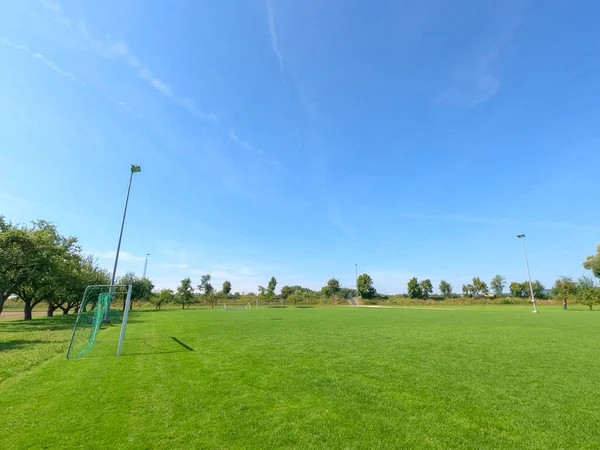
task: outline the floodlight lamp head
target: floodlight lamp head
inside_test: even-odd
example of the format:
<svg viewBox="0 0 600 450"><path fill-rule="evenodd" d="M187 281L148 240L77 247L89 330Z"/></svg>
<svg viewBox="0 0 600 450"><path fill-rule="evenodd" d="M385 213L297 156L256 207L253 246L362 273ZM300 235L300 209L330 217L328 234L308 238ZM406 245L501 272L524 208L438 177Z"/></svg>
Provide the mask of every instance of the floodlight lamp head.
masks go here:
<svg viewBox="0 0 600 450"><path fill-rule="evenodd" d="M518 233L517 238L521 238L520 239L525 237L525 234L519 234Z"/></svg>

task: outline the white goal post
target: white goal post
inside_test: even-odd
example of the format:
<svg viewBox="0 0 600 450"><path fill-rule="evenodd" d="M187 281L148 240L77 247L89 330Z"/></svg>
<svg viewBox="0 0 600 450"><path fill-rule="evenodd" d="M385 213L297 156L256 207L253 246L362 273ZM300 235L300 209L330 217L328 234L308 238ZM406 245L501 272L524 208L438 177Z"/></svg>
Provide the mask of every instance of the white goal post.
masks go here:
<svg viewBox="0 0 600 450"><path fill-rule="evenodd" d="M226 310L250 310L251 308L250 303L244 304L223 303L221 309Z"/></svg>

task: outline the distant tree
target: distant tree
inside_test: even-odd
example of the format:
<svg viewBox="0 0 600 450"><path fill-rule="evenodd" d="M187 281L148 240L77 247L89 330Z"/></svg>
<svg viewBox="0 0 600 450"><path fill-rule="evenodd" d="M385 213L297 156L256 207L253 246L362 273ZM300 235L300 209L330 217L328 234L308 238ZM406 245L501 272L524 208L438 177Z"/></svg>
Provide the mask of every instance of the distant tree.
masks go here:
<svg viewBox="0 0 600 450"><path fill-rule="evenodd" d="M533 292L535 298L543 298L544 296L544 292L545 288L543 284L538 280L536 280L532 282L532 286ZM530 283L526 282L525 283L527 286L527 290L529 293L529 284Z"/></svg>
<svg viewBox="0 0 600 450"><path fill-rule="evenodd" d="M236 300L240 299L241 297L240 293L239 292L235 292L233 295L233 299Z"/></svg>
<svg viewBox="0 0 600 450"><path fill-rule="evenodd" d="M201 282L198 286L198 290L202 296L204 300L210 304L213 309L216 302L216 298L214 294L214 289L211 283L210 284L211 278L211 274L206 274L201 277Z"/></svg>
<svg viewBox="0 0 600 450"><path fill-rule="evenodd" d="M491 280L490 285L491 288L493 293L497 296L501 296L506 285L506 279L500 275L498 274Z"/></svg>
<svg viewBox="0 0 600 450"><path fill-rule="evenodd" d="M473 284L465 284L467 285L463 285L462 288L463 295L468 297L472 297L476 294L476 290Z"/></svg>
<svg viewBox="0 0 600 450"><path fill-rule="evenodd" d="M281 292L281 297L285 300L287 300L293 293L293 292L290 286L286 285L282 287Z"/></svg>
<svg viewBox="0 0 600 450"><path fill-rule="evenodd" d="M267 291L268 295L272 297L276 296L275 295L275 290L277 285L277 281L275 277L271 277L271 278L268 284Z"/></svg>
<svg viewBox="0 0 600 450"><path fill-rule="evenodd" d="M474 288L474 295L476 296L480 296L488 293L488 289L487 284L478 277L474 277L472 281L472 285Z"/></svg>
<svg viewBox="0 0 600 450"><path fill-rule="evenodd" d="M338 295L341 289L340 283L338 279L332 278L328 280L327 284L323 289L323 293L328 296Z"/></svg>
<svg viewBox="0 0 600 450"><path fill-rule="evenodd" d="M130 306L132 308L135 301L139 302L148 301L152 293L154 286L150 280L146 278L142 278L138 277L135 273L131 272L127 272L124 276L119 279L118 284L125 285L132 285L131 301Z"/></svg>
<svg viewBox="0 0 600 450"><path fill-rule="evenodd" d="M421 298L427 299L429 295L433 292L433 286L430 280L429 279L425 279L420 282L421 292L422 292L422 296Z"/></svg>
<svg viewBox="0 0 600 450"><path fill-rule="evenodd" d="M510 283L509 288L510 293L512 297L516 297L521 298L527 297L529 295L528 293L529 289L528 287L528 283L525 283L515 282L514 281Z"/></svg>
<svg viewBox="0 0 600 450"><path fill-rule="evenodd" d="M442 296L446 297L450 297L452 294L452 288L451 284L444 280L441 280L439 284L439 290Z"/></svg>
<svg viewBox="0 0 600 450"><path fill-rule="evenodd" d="M222 291L223 293L226 297L229 296L230 292L231 292L232 286L230 281L225 281L223 282Z"/></svg>
<svg viewBox="0 0 600 450"><path fill-rule="evenodd" d="M577 287L577 295L579 302L584 305L589 306L589 309L592 310L594 304L600 304L600 290L592 277L583 276L578 280Z"/></svg>
<svg viewBox="0 0 600 450"><path fill-rule="evenodd" d="M584 268L592 271L593 275L598 278L600 278L600 243L597 247L597 254L590 256L589 255L583 263Z"/></svg>
<svg viewBox="0 0 600 450"><path fill-rule="evenodd" d="M191 279L186 277L181 283L177 289L175 297L176 302L182 305L183 310L187 304L189 309L189 304L193 303L194 299L194 294Z"/></svg>
<svg viewBox="0 0 600 450"><path fill-rule="evenodd" d="M375 287L374 289L372 278L368 274L364 273L359 276L357 280L357 288L361 297L365 299L371 299L376 297L377 293Z"/></svg>
<svg viewBox="0 0 600 450"><path fill-rule="evenodd" d="M564 310L567 310L567 302L572 300L576 297L577 291L577 283L573 281L573 279L569 277L562 276L556 280L552 289L552 295L557 299L562 301Z"/></svg>
<svg viewBox="0 0 600 450"><path fill-rule="evenodd" d="M159 292L152 296L151 300L154 305L156 310L160 310L161 306L165 304L173 303L175 299L175 293L170 289L163 289L159 291Z"/></svg>
<svg viewBox="0 0 600 450"><path fill-rule="evenodd" d="M408 294L410 298L414 299L418 299L423 298L423 294L421 286L417 278L415 277L414 277L408 281Z"/></svg>
<svg viewBox="0 0 600 450"><path fill-rule="evenodd" d="M298 303L302 303L306 294L300 291L296 291L291 293L287 299L295 305L293 306L297 306Z"/></svg>

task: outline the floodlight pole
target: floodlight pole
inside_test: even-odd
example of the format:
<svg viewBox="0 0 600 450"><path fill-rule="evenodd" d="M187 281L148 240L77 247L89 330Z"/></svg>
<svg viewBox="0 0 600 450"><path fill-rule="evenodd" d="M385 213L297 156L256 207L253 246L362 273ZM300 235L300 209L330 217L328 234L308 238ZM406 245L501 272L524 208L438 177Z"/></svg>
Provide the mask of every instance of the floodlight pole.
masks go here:
<svg viewBox="0 0 600 450"><path fill-rule="evenodd" d="M144 267L143 273L143 277L142 278L146 279L146 275L148 263L148 256L152 254L151 253L147 253L146 256Z"/></svg>
<svg viewBox="0 0 600 450"><path fill-rule="evenodd" d="M111 286L115 285L116 272L118 264L118 261L122 238L124 226L127 210L129 197L133 174L141 171L140 166L135 165L131 165L131 169L126 198L120 231L115 259L115 261L111 278ZM108 320L108 316L110 307L110 304L105 315L105 320Z"/></svg>
<svg viewBox="0 0 600 450"><path fill-rule="evenodd" d="M357 297L359 296L358 283L357 278L358 280L357 267L357 263L355 263L355 285L357 296Z"/></svg>
<svg viewBox="0 0 600 450"><path fill-rule="evenodd" d="M531 298L531 302L533 307L533 313L537 313L538 311L536 307L535 299L533 291L531 277L530 272L527 255L524 242L525 238L525 234L520 234L516 236L521 240L528 275L528 280L530 291Z"/></svg>

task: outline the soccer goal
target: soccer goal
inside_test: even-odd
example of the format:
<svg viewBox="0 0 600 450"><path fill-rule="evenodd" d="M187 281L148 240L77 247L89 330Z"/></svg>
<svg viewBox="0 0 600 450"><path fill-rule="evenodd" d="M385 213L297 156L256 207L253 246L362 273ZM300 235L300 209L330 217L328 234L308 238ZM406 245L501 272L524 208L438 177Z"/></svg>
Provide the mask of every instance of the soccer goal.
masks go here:
<svg viewBox="0 0 600 450"><path fill-rule="evenodd" d="M117 354L120 355L123 340L125 331L131 298L131 285L127 286L117 285L91 285L86 288L79 309L66 355L67 359L75 359L84 356L92 350L96 342L97 336L103 321L108 317L114 320L119 318L118 311L112 311L108 314L111 304L121 302L125 306L123 316Z"/></svg>
<svg viewBox="0 0 600 450"><path fill-rule="evenodd" d="M222 305L222 309L225 310L250 310L251 308L250 303L244 304L231 304L223 303Z"/></svg>

